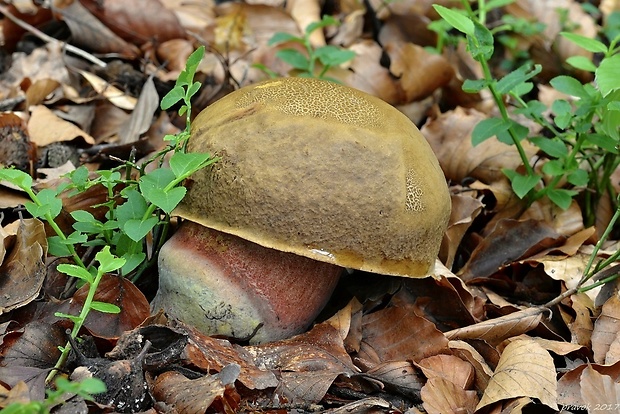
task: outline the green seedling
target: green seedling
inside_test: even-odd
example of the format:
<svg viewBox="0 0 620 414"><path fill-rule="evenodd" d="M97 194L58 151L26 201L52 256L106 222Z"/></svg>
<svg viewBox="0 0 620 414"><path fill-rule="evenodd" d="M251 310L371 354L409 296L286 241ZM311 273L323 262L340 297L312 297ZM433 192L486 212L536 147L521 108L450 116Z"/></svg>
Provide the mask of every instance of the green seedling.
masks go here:
<svg viewBox="0 0 620 414"><path fill-rule="evenodd" d="M599 64L578 56L568 58L567 64L581 70L593 72L595 83L584 84L571 76L556 76L549 84L559 92L566 94L569 98L557 100L548 108L539 101L525 99L533 87L532 78L542 71L541 65L524 64L498 80L493 77L488 62L493 57L496 33L485 27L485 16L492 8L507 4L504 0L485 2L481 0L477 11L472 10L468 2L462 1L463 9L456 10L437 5L433 6L445 23L458 31L466 43L468 52L481 66L483 79L465 81L462 88L468 92L478 92L485 88L490 91L500 115L481 121L472 132L472 142L474 146L493 137L508 145L514 145L520 155L524 172L508 169L502 170L510 181L515 194L530 203L545 197L563 209L567 209L576 197L581 201L586 225L593 225L597 203L605 193L616 203L616 214L604 233L608 235L620 215L619 201L610 181L611 174L620 164L619 150L620 136L620 49L620 32L610 29L605 31L606 35L613 34L608 43L567 32L560 34L568 40L589 51L601 56ZM531 164L522 145L525 140L535 145L547 158L539 174ZM518 122L515 115L523 115L543 127L544 135L531 135L528 128ZM593 267L594 253L580 286L611 262L605 261ZM549 110L553 115L551 120L544 114Z"/></svg>
<svg viewBox="0 0 620 414"><path fill-rule="evenodd" d="M71 337L76 338L90 311L117 313L121 311L116 305L94 301L94 296L103 275L107 273L116 273L137 280L143 272L155 263L159 250L166 239L171 213L185 195L186 191L182 184L191 174L217 160L208 154L185 152L190 133L191 99L198 91L201 85L193 80L198 66L204 55L204 47L199 47L188 59L185 70L180 74L175 86L161 101L162 110L181 102L179 113L187 119L185 129L176 135L168 135L164 138L170 145L140 165L129 159L125 164L110 170L101 170L91 174L83 165L66 176L66 182L55 188L48 188L37 192L33 188L33 180L27 173L14 169L6 168L0 169L0 180L9 182L23 190L32 200L24 205L32 216L47 221L55 234L48 238L48 250L50 255L71 258L74 263L58 265L57 270L77 279L80 285L88 285L87 297L79 315L56 314L73 322ZM95 186L100 186L107 193L107 201L94 207L103 207L105 212L104 219L95 217L90 211L78 210L71 212L73 232L65 234L56 221L62 209L62 198L77 195ZM67 359L71 346L67 343L54 369L48 377L48 383ZM90 250L96 251L95 260L99 265L87 265L78 252ZM169 155L168 168L163 162L165 155ZM148 169L150 164L155 164L157 168ZM146 242L147 237L151 238L151 243Z"/></svg>
<svg viewBox="0 0 620 414"><path fill-rule="evenodd" d="M276 53L277 57L290 65L297 71L296 75L302 77L312 77L329 80L337 82L336 80L327 76L328 71L333 67L341 65L349 61L355 57L355 52L343 49L333 45L327 45L314 48L310 41L311 34L316 30L329 26L339 25L339 21L331 16L325 15L320 21L309 24L304 31L303 37L294 36L292 34L279 32L274 34L268 42L269 46L274 46L289 42L294 42L303 46L305 53L293 48L288 48L280 50ZM263 65L255 65L268 73L273 77L277 76Z"/></svg>

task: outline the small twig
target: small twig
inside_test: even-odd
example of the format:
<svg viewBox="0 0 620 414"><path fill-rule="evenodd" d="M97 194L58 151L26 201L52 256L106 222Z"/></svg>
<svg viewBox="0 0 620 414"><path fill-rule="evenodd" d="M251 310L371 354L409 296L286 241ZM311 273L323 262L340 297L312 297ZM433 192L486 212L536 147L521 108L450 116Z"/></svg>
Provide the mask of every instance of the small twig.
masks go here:
<svg viewBox="0 0 620 414"><path fill-rule="evenodd" d="M33 34L45 42L57 44L64 48L67 51L82 57L92 63L102 67L107 67L106 63L89 53L65 42L62 42L42 32L36 28L22 20L11 14L5 6L0 5L0 12L6 17L14 23Z"/></svg>

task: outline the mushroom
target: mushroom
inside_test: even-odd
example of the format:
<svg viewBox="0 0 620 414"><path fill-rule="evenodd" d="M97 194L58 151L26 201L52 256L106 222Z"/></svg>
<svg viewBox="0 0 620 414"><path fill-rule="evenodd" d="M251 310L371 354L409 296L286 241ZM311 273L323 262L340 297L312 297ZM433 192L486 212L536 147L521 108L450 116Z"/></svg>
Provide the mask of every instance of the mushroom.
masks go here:
<svg viewBox="0 0 620 414"><path fill-rule="evenodd" d="M282 339L303 331L312 323L331 295L343 268L357 269L374 273L407 277L423 277L432 272L451 209L448 187L435 155L421 133L407 117L382 100L351 88L325 81L305 78L282 78L248 86L231 93L202 111L193 122L188 150L210 153L220 158L218 162L192 175L186 196L175 212L184 222L162 249L159 258L160 287L153 303L154 310L161 306L171 316L191 324L206 333L248 339L253 343Z"/></svg>

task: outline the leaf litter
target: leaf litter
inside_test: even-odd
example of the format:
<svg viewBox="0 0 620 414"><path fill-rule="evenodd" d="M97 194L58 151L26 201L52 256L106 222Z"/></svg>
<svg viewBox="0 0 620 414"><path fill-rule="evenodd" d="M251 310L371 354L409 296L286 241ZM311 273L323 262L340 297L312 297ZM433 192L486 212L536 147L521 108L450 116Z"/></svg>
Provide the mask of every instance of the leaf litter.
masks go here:
<svg viewBox="0 0 620 414"><path fill-rule="evenodd" d="M93 313L87 320L77 359L72 364L74 378L96 371L112 377L109 400L88 404L91 412L115 406L119 410L155 412L316 411L337 412L507 412L535 407L549 413L564 407L617 407L620 402L620 306L617 281L595 290L567 295L557 302L551 300L577 286L595 242L614 213L601 202L595 227L586 227L576 202L564 211L541 199L528 208L513 194L502 168L517 168L521 161L514 148L490 139L473 148L470 135L476 122L494 116L488 95L462 93L463 80L481 75L463 49L433 55L424 48L435 46L436 37L425 25L434 17L431 4L406 0L386 5L374 0L362 5L338 0L332 11L344 24L314 33L311 43L340 45L357 53L350 64L333 69L333 77L397 106L418 124L435 152L451 185L453 211L433 278L410 280L354 273L343 278L330 304L309 332L281 341L254 346L204 335L187 325L150 312L148 301L154 295L154 273L148 283L105 277L97 299L120 306L121 314ZM4 39L0 85L0 164L34 172L39 188L58 185L62 169L84 164L94 171L116 159L139 158L163 147L162 137L183 128L175 112L161 112L153 106L171 86L196 44L211 45L198 71L204 85L195 107L201 109L233 89L266 77L254 64L260 63L283 77L293 69L274 55L287 45L267 46L268 39L277 31L299 36L306 24L318 21L324 11L316 0L248 4L151 0L146 8L139 2L57 1L54 18L64 28L51 39L42 31L52 20L52 11L30 1L0 6ZM54 314L78 311L85 292L54 270L60 259L47 255L44 225L36 220L24 219L18 207L25 200L14 188L0 187L2 214L0 373L0 405L44 398L45 380L71 325ZM520 47L543 65L539 88L541 102L558 99L543 82L567 71L559 62L577 54L591 60L593 54L559 38L561 15L547 3L517 0L501 12L545 23L544 32L520 41ZM80 199L65 197L62 225L71 230L70 210L80 208L98 215L95 206L105 200L105 190L94 187ZM567 10L568 21L580 21L578 33L593 38L600 25L572 0L553 3ZM64 53L60 42L68 41L86 53ZM612 240L598 253L601 259L618 249ZM34 29L23 28L7 17L11 14ZM73 151L69 156L57 155L61 144ZM536 148L525 147L529 158L537 157ZM575 73L585 82L588 74Z"/></svg>

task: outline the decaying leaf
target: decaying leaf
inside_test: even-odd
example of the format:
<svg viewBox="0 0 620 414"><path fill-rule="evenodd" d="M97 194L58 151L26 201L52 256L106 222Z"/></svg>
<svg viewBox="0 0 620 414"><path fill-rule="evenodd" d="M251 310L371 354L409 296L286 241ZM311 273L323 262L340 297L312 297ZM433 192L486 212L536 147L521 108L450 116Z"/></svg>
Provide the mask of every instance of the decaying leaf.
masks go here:
<svg viewBox="0 0 620 414"><path fill-rule="evenodd" d="M555 410L559 409L557 402L557 384L555 368L551 355L534 341L522 339L509 343L504 350L492 377L476 409L480 409L500 400L526 396L539 399L542 403Z"/></svg>
<svg viewBox="0 0 620 414"><path fill-rule="evenodd" d="M460 413L460 412L469 413L473 413L478 403L478 396L474 390L466 390L444 378L440 377L435 377L430 379L424 386L421 391L421 395L424 407L429 414Z"/></svg>
<svg viewBox="0 0 620 414"><path fill-rule="evenodd" d="M15 243L0 265L0 303L0 315L14 309L26 305L36 298L43 284L46 274L45 270L44 259L47 254L47 241L43 224L39 219L25 219L20 221L15 237Z"/></svg>
<svg viewBox="0 0 620 414"><path fill-rule="evenodd" d="M594 353L594 362L603 364L610 365L620 361L620 299L617 295L613 295L603 306L600 315L594 324L594 329L592 333L592 349Z"/></svg>

